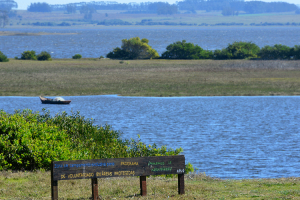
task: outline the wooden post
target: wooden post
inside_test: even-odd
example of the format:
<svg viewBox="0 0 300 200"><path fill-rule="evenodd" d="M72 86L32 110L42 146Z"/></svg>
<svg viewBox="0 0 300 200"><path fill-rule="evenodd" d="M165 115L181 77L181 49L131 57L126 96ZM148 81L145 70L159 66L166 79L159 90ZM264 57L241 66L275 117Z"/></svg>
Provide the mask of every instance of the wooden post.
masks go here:
<svg viewBox="0 0 300 200"><path fill-rule="evenodd" d="M141 196L146 196L147 194L147 189L146 180L146 176L140 176L140 186Z"/></svg>
<svg viewBox="0 0 300 200"><path fill-rule="evenodd" d="M92 180L91 178L92 190L92 199L94 200L98 200L99 199L98 196L98 183L97 178L93 178Z"/></svg>
<svg viewBox="0 0 300 200"><path fill-rule="evenodd" d="M51 196L52 200L58 200L58 183L57 179L55 182L53 179L53 162L52 160L51 167Z"/></svg>
<svg viewBox="0 0 300 200"><path fill-rule="evenodd" d="M184 174L178 174L178 193L181 194L185 194L184 181Z"/></svg>

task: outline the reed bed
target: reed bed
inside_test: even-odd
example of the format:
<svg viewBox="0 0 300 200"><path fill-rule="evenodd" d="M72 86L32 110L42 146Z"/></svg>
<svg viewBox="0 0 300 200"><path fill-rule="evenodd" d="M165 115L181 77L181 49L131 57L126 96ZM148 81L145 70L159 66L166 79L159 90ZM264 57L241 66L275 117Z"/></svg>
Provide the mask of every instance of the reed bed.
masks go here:
<svg viewBox="0 0 300 200"><path fill-rule="evenodd" d="M227 60L223 61L211 60L138 60L126 61L103 59L83 59L79 60L65 59L55 59L52 61L41 61L15 60L11 59L10 62L2 63L0 67L0 96L36 96L40 95L51 96L92 95L117 94L127 96L228 96L293 95L300 95L300 61L286 61L274 60L270 61L248 60Z"/></svg>

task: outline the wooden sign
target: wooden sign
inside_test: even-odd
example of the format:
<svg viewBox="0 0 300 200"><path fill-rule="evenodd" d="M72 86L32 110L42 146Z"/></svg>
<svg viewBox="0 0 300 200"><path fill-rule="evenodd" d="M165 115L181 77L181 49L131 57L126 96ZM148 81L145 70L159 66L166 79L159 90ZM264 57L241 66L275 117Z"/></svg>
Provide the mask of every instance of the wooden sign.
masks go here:
<svg viewBox="0 0 300 200"><path fill-rule="evenodd" d="M173 174L178 174L178 181L179 193L182 194L184 193L184 183L185 161L184 155L179 155L177 156L167 156L147 157L125 158L96 159L92 160L84 160L62 161L53 161L51 168L52 192L52 199L57 199L58 197L57 191L54 191L58 184L57 183L58 180L87 179L92 179L93 191L93 196L98 196L98 191L97 178L117 177L130 176L140 176L141 190L141 195L146 196L146 176L152 175Z"/></svg>

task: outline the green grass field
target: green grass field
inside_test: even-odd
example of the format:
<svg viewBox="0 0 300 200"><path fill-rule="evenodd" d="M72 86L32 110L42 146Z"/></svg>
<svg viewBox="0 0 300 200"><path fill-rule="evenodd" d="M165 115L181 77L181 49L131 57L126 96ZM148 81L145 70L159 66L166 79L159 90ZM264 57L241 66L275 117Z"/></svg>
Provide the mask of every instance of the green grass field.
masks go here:
<svg viewBox="0 0 300 200"><path fill-rule="evenodd" d="M205 199L210 200L237 199L241 200L248 199L270 200L274 199L300 199L300 178L296 178L260 179L248 179L238 180L228 179L223 180L207 176L204 174L187 174L185 177L185 195L178 195L177 188L177 178L151 177L147 177L147 197L140 197L139 177L117 178L108 178L98 179L98 188L100 199L190 199ZM0 174L0 199L51 199L50 176L50 172L18 172L14 173L10 171L2 171ZM58 194L60 199L89 199L91 196L91 179L82 180L58 181Z"/></svg>
<svg viewBox="0 0 300 200"><path fill-rule="evenodd" d="M124 61L104 59L83 59L79 60L65 59L64 60L56 59L52 61L39 61L17 60L11 59L10 62L2 63L0 69L1 78L0 81L0 96L37 96L41 95L50 96L92 95L115 94L126 96L228 96L293 95L300 95L300 61L281 61L277 60L271 61L229 60L224 61L210 60L140 60Z"/></svg>

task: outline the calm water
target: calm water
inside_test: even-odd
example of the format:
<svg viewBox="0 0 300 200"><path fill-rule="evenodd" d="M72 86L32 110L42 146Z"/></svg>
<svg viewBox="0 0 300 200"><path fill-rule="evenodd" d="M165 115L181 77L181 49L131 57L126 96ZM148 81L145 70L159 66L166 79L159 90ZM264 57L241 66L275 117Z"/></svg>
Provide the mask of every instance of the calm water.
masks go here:
<svg viewBox="0 0 300 200"><path fill-rule="evenodd" d="M0 108L10 113L17 109L29 108L35 111L41 111L44 107L53 114L64 111L68 113L80 111L81 115L95 119L95 123L100 125L109 124L116 130L121 130L123 138L137 138L137 134L141 135L141 140L147 144L166 145L171 148L182 147L187 161L192 163L199 171L215 177L224 178L266 178L300 176L300 148L299 144L300 136L300 97L168 97L164 98L144 97L121 97L114 95L105 95L103 96L76 96L64 98L72 100L71 105L42 105L38 97L0 97Z"/></svg>
<svg viewBox="0 0 300 200"><path fill-rule="evenodd" d="M230 43L237 41L250 41L261 47L268 45L281 44L289 46L300 45L300 27L253 27L231 28L222 28L184 27L181 29L119 29L69 29L65 30L61 29L1 29L7 31L30 32L39 32L43 31L47 32L66 33L79 33L75 35L55 35L33 36L0 36L0 50L10 58L20 57L23 51L34 50L38 53L45 51L51 52L53 58L70 58L76 54L80 54L84 57L88 57L97 58L101 56L105 56L116 47L121 47L121 39L136 37L145 38L149 39L149 44L161 54L165 51L167 46L177 41L185 40L192 43L197 44L204 49L212 50L225 48Z"/></svg>

